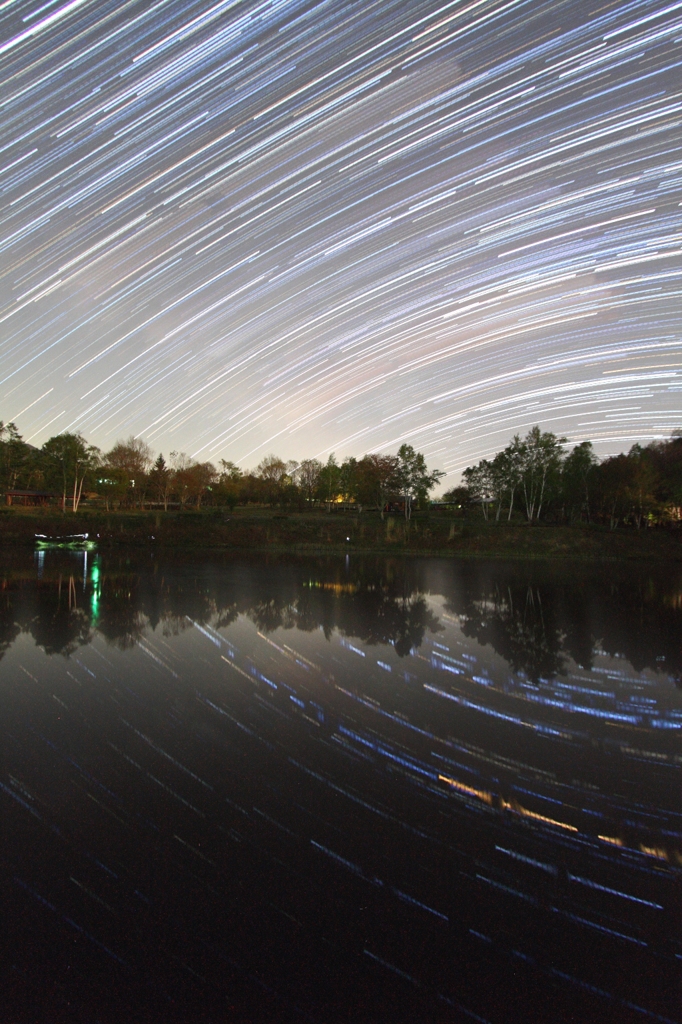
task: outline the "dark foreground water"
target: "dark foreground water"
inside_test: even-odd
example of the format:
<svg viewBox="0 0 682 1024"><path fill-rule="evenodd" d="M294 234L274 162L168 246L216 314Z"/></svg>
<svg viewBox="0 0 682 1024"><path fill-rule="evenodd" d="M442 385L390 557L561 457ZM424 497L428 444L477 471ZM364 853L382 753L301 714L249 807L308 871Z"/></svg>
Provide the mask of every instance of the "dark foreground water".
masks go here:
<svg viewBox="0 0 682 1024"><path fill-rule="evenodd" d="M436 560L199 560L175 563L46 552L0 565L0 847L3 963L0 1020L8 1022L130 1022L335 1021L643 1022L681 1020L682 728L682 575L679 568L585 568Z"/></svg>

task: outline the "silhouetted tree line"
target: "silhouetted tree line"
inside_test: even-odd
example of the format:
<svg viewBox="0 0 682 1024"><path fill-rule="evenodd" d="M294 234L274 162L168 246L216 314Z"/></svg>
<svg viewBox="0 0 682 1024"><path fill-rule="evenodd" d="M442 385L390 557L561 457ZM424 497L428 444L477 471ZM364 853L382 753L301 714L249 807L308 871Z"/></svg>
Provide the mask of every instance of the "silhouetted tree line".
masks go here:
<svg viewBox="0 0 682 1024"><path fill-rule="evenodd" d="M522 440L517 434L503 451L466 469L463 474L463 485L448 492L443 498L464 508L477 506L486 520L505 521L521 516L528 522L599 523L615 528L620 525L642 526L663 524L678 525L682 522L682 432L676 431L669 440L653 442L644 447L636 443L628 452L599 461L589 440L566 452L567 440L534 426Z"/></svg>
<svg viewBox="0 0 682 1024"><path fill-rule="evenodd" d="M445 610L459 617L463 633L482 644L489 644L517 671L523 671L533 683L568 671L569 659L584 669L591 670L598 652L626 659L637 672L648 669L667 674L682 686L682 649L678 640L682 626L682 578L679 571L671 571L669 566L651 568L642 566L612 567L608 574L573 567L570 574L556 568L462 562L451 566L439 589L445 594Z"/></svg>
<svg viewBox="0 0 682 1024"><path fill-rule="evenodd" d="M425 506L430 491L444 475L440 470L428 470L424 455L404 443L395 455L369 454L360 459L349 457L339 466L333 453L324 464L318 460L286 461L275 455L267 455L254 470L244 471L230 461L221 460L217 468L212 462L198 462L181 452L171 451L167 461L161 453L156 458L145 441L131 436L104 454L78 434L64 433L50 438L39 450L24 442L14 423L0 424L0 487L5 493L16 489L43 490L59 496L63 507L76 512L84 497L98 497L107 508L177 507L228 506L251 504L304 508L342 503L383 510L390 500L400 499L400 507L408 519L413 507Z"/></svg>
<svg viewBox="0 0 682 1024"><path fill-rule="evenodd" d="M401 658L420 646L427 630L435 633L443 628L419 591L405 591L401 581L378 577L350 582L337 573L315 580L285 571L242 568L237 578L208 566L189 580L175 581L172 575L118 569L98 572L97 582L83 581L78 569L64 559L62 572L57 579L17 580L6 577L0 588L0 658L22 632L30 634L47 653L69 655L92 641L96 632L121 649L131 648L149 631L160 627L164 635L177 635L196 621L220 628L230 625L240 614L249 617L262 632L295 628L309 633L321 628L327 640L336 631L371 645L391 644Z"/></svg>
<svg viewBox="0 0 682 1024"><path fill-rule="evenodd" d="M682 676L682 579L679 572L642 566L611 570L608 575L586 569L569 574L551 567L471 562L405 562L388 559L366 559L354 563L349 574L339 565L332 567L320 562L318 568L240 563L234 568L195 563L191 576L175 574L172 565L138 568L99 559L96 583L91 576L85 586L73 556L55 555L50 579L29 579L26 572L0 580L0 658L23 631L48 653L70 655L98 634L122 650L133 646L153 629L171 636L191 627L192 621L223 629L243 614L266 634L278 629L321 630L328 639L336 632L377 646L390 644L401 658L421 646L427 633L436 634L443 629L424 596L430 593L443 595L445 611L457 616L464 634L497 651L515 671L523 671L532 682L558 675L569 669L569 659L589 671L598 652L626 658L636 671L648 669L670 676L681 686Z"/></svg>
<svg viewBox="0 0 682 1024"><path fill-rule="evenodd" d="M79 434L63 433L50 438L39 450L23 441L14 423L0 424L0 489L4 492L20 489L48 492L59 497L64 507L76 511L84 497L100 501L107 509L118 508L224 506L256 504L301 509L342 504L402 512L408 519L412 509L426 506L430 492L445 474L437 470L429 471L424 455L405 443L395 455L368 454L359 459L349 457L339 464L332 453L325 464L313 458L297 463L268 454L254 470L244 471L231 461L198 462L179 451L155 457L147 442L132 436L103 453ZM504 450L463 471L463 484L447 492L442 499L465 510L478 508L487 521L509 521L520 517L529 522L600 523L612 527L682 523L682 432L675 432L669 440L634 446L628 452L599 461L589 440L568 451L566 439L534 426L523 439L516 434Z"/></svg>

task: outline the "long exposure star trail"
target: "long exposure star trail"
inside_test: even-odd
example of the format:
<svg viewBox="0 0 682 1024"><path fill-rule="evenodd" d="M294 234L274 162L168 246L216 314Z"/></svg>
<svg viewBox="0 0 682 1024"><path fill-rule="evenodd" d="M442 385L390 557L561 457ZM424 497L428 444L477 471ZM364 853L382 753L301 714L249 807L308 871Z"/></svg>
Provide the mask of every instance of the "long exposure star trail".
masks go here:
<svg viewBox="0 0 682 1024"><path fill-rule="evenodd" d="M79 431L104 450L123 434L135 433L158 450L182 449L196 458L254 464L270 450L295 458L392 450L407 441L452 475L536 423L579 442L590 438L601 456L661 437L682 425L681 58L682 2L459 0L455 2L256 0L126 2L95 0L6 0L0 4L0 218L0 414L36 445L60 431Z"/></svg>

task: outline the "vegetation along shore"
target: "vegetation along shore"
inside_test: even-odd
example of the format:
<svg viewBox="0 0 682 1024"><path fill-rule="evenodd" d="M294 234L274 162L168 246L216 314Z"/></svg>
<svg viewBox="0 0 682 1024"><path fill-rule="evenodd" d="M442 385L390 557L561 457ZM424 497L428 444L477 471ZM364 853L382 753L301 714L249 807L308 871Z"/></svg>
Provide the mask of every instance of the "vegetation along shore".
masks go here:
<svg viewBox="0 0 682 1024"><path fill-rule="evenodd" d="M502 452L463 471L462 482L435 501L430 496L444 474L427 466L425 456L404 443L395 454L368 454L361 458L290 461L269 454L250 472L229 461L199 463L180 452L156 456L143 440L132 437L103 454L78 434L57 434L38 449L25 442L14 424L0 424L0 545L32 543L37 532L51 537L86 531L103 547L125 544L161 548L290 549L304 551L361 550L512 557L679 558L682 547L682 438L681 434L599 461L589 441L572 446L564 439L534 426L523 439L516 435Z"/></svg>
<svg viewBox="0 0 682 1024"><path fill-rule="evenodd" d="M283 512L272 509L237 508L233 510L210 508L180 512L137 511L107 512L84 508L77 514L63 514L57 509L34 510L13 508L0 510L0 553L33 545L36 533L57 537L69 533L88 533L100 550L144 550L176 556L205 550L289 552L303 554L363 552L391 555L441 555L463 557L566 559L638 559L682 561L682 531L665 529L611 529L597 525L532 526L519 521L512 523L485 522L481 516L457 515L444 508L414 514L408 523L402 516L385 515L382 521L378 512Z"/></svg>

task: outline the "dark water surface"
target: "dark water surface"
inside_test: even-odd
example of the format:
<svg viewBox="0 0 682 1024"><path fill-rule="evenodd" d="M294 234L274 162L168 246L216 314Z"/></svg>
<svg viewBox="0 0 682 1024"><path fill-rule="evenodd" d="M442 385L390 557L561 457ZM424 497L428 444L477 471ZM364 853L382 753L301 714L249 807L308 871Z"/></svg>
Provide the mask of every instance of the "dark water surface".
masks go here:
<svg viewBox="0 0 682 1024"><path fill-rule="evenodd" d="M681 1020L682 728L682 574L679 567L568 567L423 559L163 561L50 551L0 562L0 765L3 1022L444 1021L640 1022Z"/></svg>

